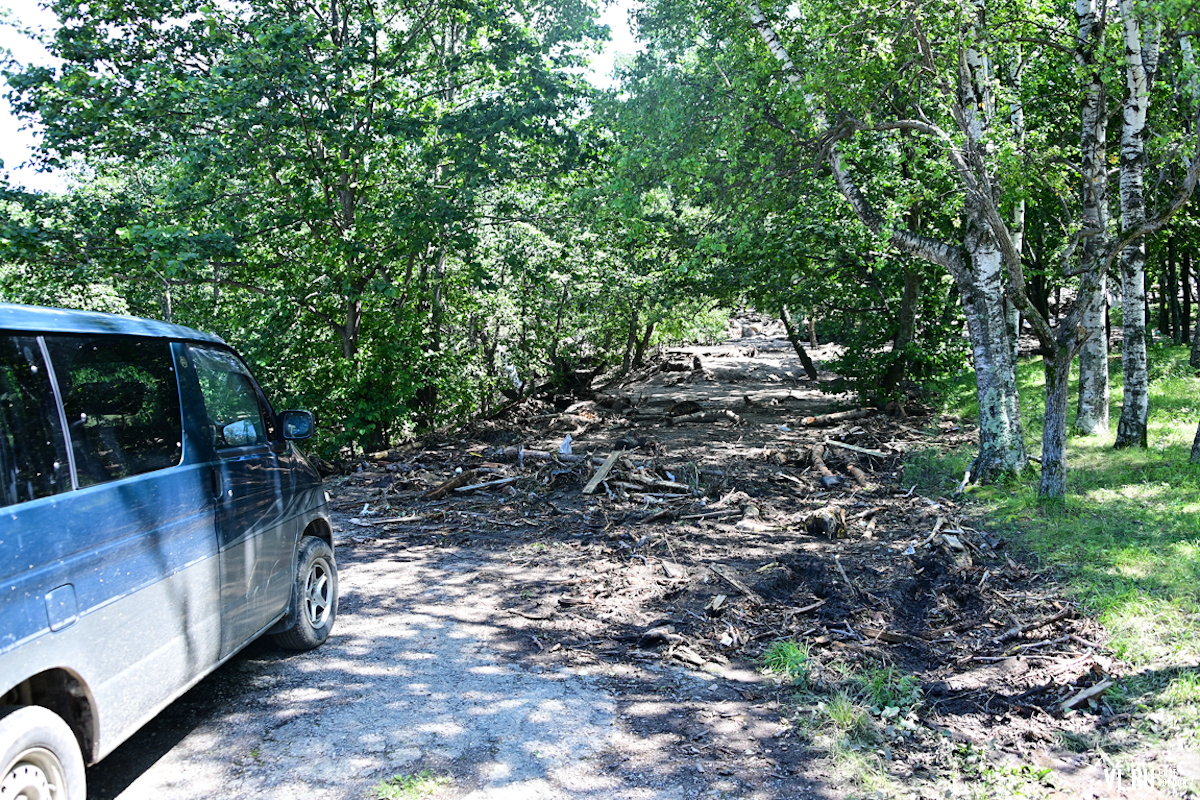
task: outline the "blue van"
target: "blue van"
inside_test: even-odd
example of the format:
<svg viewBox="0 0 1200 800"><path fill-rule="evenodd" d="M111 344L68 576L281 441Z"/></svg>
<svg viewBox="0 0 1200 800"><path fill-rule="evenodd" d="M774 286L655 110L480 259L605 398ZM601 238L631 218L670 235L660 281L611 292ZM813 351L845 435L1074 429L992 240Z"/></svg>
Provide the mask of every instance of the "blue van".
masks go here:
<svg viewBox="0 0 1200 800"><path fill-rule="evenodd" d="M131 317L0 304L0 769L0 796L85 800L84 764L99 761L164 707L261 634L290 649L316 648L328 638L337 610L337 578L330 521L320 477L292 443L312 435L314 420L309 411L274 411L244 363L220 338L187 328Z"/></svg>

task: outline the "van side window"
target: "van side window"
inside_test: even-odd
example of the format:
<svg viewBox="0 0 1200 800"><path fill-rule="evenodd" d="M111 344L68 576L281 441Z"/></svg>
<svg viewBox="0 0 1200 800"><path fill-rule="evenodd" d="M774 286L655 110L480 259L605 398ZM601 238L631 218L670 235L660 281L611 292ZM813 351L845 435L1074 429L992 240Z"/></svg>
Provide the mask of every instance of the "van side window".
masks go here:
<svg viewBox="0 0 1200 800"><path fill-rule="evenodd" d="M273 436L272 414L256 390L253 382L242 363L233 353L217 349L192 346L187 350L196 370L205 404L215 448L220 450L229 448L268 444Z"/></svg>
<svg viewBox="0 0 1200 800"><path fill-rule="evenodd" d="M51 495L71 489L69 463L54 394L37 339L32 336L0 336L0 506L6 506Z"/></svg>
<svg viewBox="0 0 1200 800"><path fill-rule="evenodd" d="M45 340L59 385L73 449L79 486L88 486L173 466L182 459L182 421L178 385L168 340L109 336L47 336Z"/></svg>

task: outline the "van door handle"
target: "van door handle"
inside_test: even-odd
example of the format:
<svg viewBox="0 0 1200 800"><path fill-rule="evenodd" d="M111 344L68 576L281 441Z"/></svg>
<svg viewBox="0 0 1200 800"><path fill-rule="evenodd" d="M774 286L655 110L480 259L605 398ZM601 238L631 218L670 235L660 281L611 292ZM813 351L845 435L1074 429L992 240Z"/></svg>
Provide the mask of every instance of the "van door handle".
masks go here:
<svg viewBox="0 0 1200 800"><path fill-rule="evenodd" d="M217 498L221 497L223 492L222 487L222 479L220 469L214 466L211 471L211 479L213 492L213 496Z"/></svg>

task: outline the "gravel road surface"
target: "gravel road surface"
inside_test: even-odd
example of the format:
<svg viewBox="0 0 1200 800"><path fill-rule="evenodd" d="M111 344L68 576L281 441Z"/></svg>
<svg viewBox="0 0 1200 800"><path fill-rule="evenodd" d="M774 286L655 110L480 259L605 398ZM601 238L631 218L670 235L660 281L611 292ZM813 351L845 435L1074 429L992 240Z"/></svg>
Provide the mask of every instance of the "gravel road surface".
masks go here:
<svg viewBox="0 0 1200 800"><path fill-rule="evenodd" d="M579 667L543 667L515 657L521 636L512 613L497 607L506 580L519 572L526 582L530 574L498 553L489 565L478 552L382 544L340 548L341 607L332 639L312 653L288 654L258 642L178 701L101 764L88 771L91 800L250 798L366 799L382 778L427 770L452 778L442 796L474 800L584 798L668 799L720 795L721 783L683 781L653 741L631 732L617 716L617 701L603 686L611 678ZM682 673L666 676L686 690L705 691L703 678Z"/></svg>

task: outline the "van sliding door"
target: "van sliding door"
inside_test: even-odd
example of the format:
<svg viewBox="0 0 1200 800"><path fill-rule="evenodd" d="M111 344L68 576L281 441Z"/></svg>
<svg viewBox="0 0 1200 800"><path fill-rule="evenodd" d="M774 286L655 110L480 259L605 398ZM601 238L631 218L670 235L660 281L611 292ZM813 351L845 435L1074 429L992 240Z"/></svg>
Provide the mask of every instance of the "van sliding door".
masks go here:
<svg viewBox="0 0 1200 800"><path fill-rule="evenodd" d="M290 480L275 451L274 415L244 366L231 351L196 345L188 348L204 400L214 452L211 475L217 504L217 527L220 544L222 621L222 655L232 652L278 617L285 610L291 594L292 566L296 534L285 522L284 508L291 491Z"/></svg>

